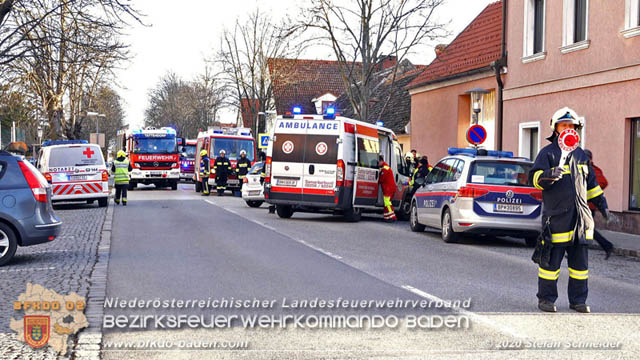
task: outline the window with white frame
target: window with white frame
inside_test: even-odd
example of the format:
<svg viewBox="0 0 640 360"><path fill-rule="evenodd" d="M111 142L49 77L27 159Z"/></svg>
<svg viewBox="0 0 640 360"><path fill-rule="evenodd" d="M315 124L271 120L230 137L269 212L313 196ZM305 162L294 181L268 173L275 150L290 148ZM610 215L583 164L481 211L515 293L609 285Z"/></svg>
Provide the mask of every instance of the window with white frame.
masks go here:
<svg viewBox="0 0 640 360"><path fill-rule="evenodd" d="M625 38L627 38L640 35L640 0L625 0L625 26L622 32Z"/></svg>
<svg viewBox="0 0 640 360"><path fill-rule="evenodd" d="M523 52L523 60L524 62L536 60L540 58L544 58L545 44L545 20L546 0L525 0L524 27Z"/></svg>
<svg viewBox="0 0 640 360"><path fill-rule="evenodd" d="M588 36L589 0L563 0L563 46L560 50L564 53L588 48L589 44Z"/></svg>
<svg viewBox="0 0 640 360"><path fill-rule="evenodd" d="M524 123L519 123L519 157L526 157L534 161L536 157L539 150L540 140L540 122L528 122Z"/></svg>

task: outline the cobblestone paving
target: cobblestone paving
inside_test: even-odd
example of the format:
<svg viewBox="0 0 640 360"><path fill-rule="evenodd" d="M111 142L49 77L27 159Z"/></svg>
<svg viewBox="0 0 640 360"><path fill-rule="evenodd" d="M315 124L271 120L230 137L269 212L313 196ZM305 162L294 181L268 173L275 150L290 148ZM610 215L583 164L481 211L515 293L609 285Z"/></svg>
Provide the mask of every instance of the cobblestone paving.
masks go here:
<svg viewBox="0 0 640 360"><path fill-rule="evenodd" d="M14 333L9 327L10 317L21 318L23 312L15 312L11 305L25 289L28 282L39 284L60 294L74 292L86 297L90 287L89 278L97 259L96 255L107 208L99 208L95 205L71 204L62 204L55 207L56 215L64 222L60 236L51 243L19 248L10 264L0 268L0 282L1 286L0 297L0 359L55 359L56 355L51 349L35 351L25 344L14 339Z"/></svg>

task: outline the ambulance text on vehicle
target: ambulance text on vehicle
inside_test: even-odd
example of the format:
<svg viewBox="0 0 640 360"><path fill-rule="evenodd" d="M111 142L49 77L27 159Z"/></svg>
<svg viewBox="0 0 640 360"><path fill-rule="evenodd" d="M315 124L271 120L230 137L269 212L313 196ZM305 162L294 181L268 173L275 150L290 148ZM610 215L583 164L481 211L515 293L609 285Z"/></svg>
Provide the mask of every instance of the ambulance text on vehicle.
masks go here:
<svg viewBox="0 0 640 360"><path fill-rule="evenodd" d="M396 180L397 190L392 201L397 210L405 208L403 202L409 192L409 169L402 155L402 149L393 131L384 127L339 116L329 113L324 115L305 115L299 114L279 116L271 133L267 155L265 187L265 197L267 202L275 205L279 216L285 218L290 217L295 211L314 212L327 212L343 214L348 221L359 221L362 211L379 211L384 208L382 192L378 184L379 171L378 158L381 153L393 171ZM399 218L407 220L409 214L398 210Z"/></svg>
<svg viewBox="0 0 640 360"><path fill-rule="evenodd" d="M85 201L92 203L97 200L100 207L107 206L109 193L108 182L108 173L100 146L93 144L89 144L84 140L63 140L59 141L46 141L41 147L38 158L38 168L52 186L52 202L69 201Z"/></svg>
<svg viewBox="0 0 640 360"><path fill-rule="evenodd" d="M200 132L198 136L195 163L196 191L201 191L200 160L200 152L207 149L211 162L211 171L208 182L211 188L215 188L216 184L215 181L214 160L218 157L221 150L225 150L225 155L229 160L233 169L232 173L227 180L227 189L234 191L241 191L242 184L235 173L238 159L242 150L246 150L246 157L250 160L252 165L256 160L256 145L250 129L246 128L228 128L214 127L205 132Z"/></svg>
<svg viewBox="0 0 640 360"><path fill-rule="evenodd" d="M157 187L170 187L174 190L177 190L177 185L180 178L179 157L177 142L176 131L170 127L165 127L158 129L151 127L143 129L128 129L118 131L116 151L121 150L126 151L133 169L130 175L129 189L132 190L136 188L138 184L153 184Z"/></svg>

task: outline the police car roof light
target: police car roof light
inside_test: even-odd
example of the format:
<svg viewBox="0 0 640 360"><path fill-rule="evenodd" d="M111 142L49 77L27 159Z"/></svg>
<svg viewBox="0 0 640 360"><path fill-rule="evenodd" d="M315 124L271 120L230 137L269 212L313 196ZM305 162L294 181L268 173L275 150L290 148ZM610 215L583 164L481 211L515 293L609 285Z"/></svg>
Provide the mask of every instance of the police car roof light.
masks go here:
<svg viewBox="0 0 640 360"><path fill-rule="evenodd" d="M507 151L497 151L489 150L488 153L489 156L514 158L513 157L513 152Z"/></svg>
<svg viewBox="0 0 640 360"><path fill-rule="evenodd" d="M466 155L477 156L477 149L465 148L461 148L449 147L448 150L448 154L451 155Z"/></svg>
<svg viewBox="0 0 640 360"><path fill-rule="evenodd" d="M43 142L42 147L58 145L80 144L88 144L88 140L51 140Z"/></svg>
<svg viewBox="0 0 640 360"><path fill-rule="evenodd" d="M459 148L452 147L448 148L448 155L469 155L474 157L477 156L485 156L502 157L513 158L513 152L507 151L498 151L481 149L467 148Z"/></svg>
<svg viewBox="0 0 640 360"><path fill-rule="evenodd" d="M302 112L302 108L299 106L294 106L292 109L293 114L301 114Z"/></svg>

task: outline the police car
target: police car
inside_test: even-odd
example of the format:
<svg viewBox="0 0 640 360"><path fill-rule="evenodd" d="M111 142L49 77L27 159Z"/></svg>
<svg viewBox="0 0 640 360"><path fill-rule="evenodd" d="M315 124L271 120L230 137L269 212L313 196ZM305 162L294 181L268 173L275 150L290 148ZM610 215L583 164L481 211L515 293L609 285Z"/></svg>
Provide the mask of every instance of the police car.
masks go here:
<svg viewBox="0 0 640 360"><path fill-rule="evenodd" d="M542 192L529 184L528 179L532 162L525 158L514 158L512 152L492 151L470 149L448 148L449 155L438 162L426 178L417 180L418 184L422 184L414 196L411 203L410 224L412 231L421 232L426 226L439 229L445 242L456 242L462 234L485 234L520 237L524 238L527 245L534 246L538 235L541 230Z"/></svg>
<svg viewBox="0 0 640 360"><path fill-rule="evenodd" d="M58 141L48 141L43 144L38 157L38 168L51 185L53 192L52 202L67 201L85 201L90 204L97 200L100 207L107 206L109 194L108 181L108 173L101 149L98 145L88 143L84 140L62 140Z"/></svg>

